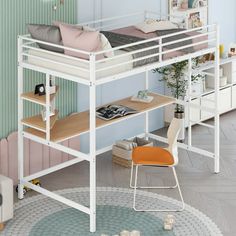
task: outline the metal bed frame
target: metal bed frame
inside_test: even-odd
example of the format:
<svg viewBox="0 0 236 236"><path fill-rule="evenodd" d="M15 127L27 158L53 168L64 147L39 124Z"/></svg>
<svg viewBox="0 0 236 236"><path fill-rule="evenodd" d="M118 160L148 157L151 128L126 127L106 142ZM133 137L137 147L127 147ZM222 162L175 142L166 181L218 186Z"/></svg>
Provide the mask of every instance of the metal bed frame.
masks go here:
<svg viewBox="0 0 236 236"><path fill-rule="evenodd" d="M190 45L179 47L173 49L163 50L166 45L178 43L179 39L169 43L163 43L163 39L170 36L178 35L179 33L175 33L167 36L153 38L130 44L119 47L113 48L114 51L121 50L131 46L159 40L159 44L154 47L138 50L139 52L155 48L159 48L159 53L129 61L125 61L120 64L112 66L108 68L97 69L96 67L100 60L96 60L96 56L102 53L112 51L110 50L90 53L83 51L52 44L33 39L26 35L18 37L18 167L19 179L18 198L23 200L23 186L26 186L38 192L78 210L88 214L90 217L90 232L96 232L96 155L111 150L111 146L96 150L96 131L101 128L141 115L145 115L145 123L144 132L140 136L157 140L163 142L167 142L166 138L155 135L149 132L149 112L151 111L170 104L177 103L184 105L188 111L188 140L187 144L179 143L179 147L208 157L212 158L214 162L214 172L218 173L220 168L219 159L220 155L219 150L219 113L218 109L219 99L219 29L218 25L209 25L196 29L186 30L180 33L188 33L201 30L202 34L187 37L186 40L200 37L199 41ZM163 97L166 102L150 108L142 110L137 114L118 119L111 123L104 123L100 125L96 125L96 86L122 79L135 74L146 73L146 84L144 88L149 89L149 71L159 67L170 65L184 60L188 60L188 90L186 99L183 101L177 101L172 98ZM58 77L81 84L88 85L90 96L88 126L84 131L73 132L69 135L62 137L52 137L50 127L50 79L54 79ZM90 206L85 206L67 199L41 187L33 185L30 180L43 176L80 162L83 161L88 161L90 165ZM46 107L46 124L43 130L36 127L27 125L23 121L23 101L28 99L24 99L23 92L24 69L29 69L35 71L44 73L46 76L46 93L44 106ZM86 64L89 68L75 68L88 73L89 79L79 77L38 66L28 63L27 58L32 57L27 50L45 51L34 46L37 43L39 43L78 52L88 56L90 60L85 60L65 55L52 52L48 52L62 58L69 58ZM75 158L58 165L28 176L24 176L24 138L29 139L74 156ZM191 76L195 73L201 72L215 77L215 100L213 101L215 108L210 110L209 108L191 104L191 100L193 96L191 93ZM192 146L192 127L195 123L214 129L215 134L214 147L214 152L212 152ZM113 28L127 25L127 23L117 24L117 21L122 21L122 19L133 19L137 17L145 19L152 15L158 16L157 13L144 11L146 12L137 13L120 17L109 18L85 23L84 25L90 25L98 29ZM139 60L154 56L159 56L159 61L140 67L114 75L97 79L96 75L99 71L111 69ZM62 145L61 141L89 132L90 148L89 153L84 153ZM191 108L195 108L214 113L214 125L210 125L200 121L191 121ZM208 47L194 52L177 57L163 60L164 55L171 52L178 51L184 48L196 46L207 43ZM202 65L195 71L192 66L192 59L209 53L215 53L215 58L214 62ZM75 66L65 64L38 57L38 59L47 61L64 66L68 66L74 68ZM210 74L204 70L214 67L214 73ZM203 35L208 38L205 40L200 40ZM129 52L130 56L138 51ZM109 57L101 61L110 61ZM31 129L25 129L25 126L31 127ZM138 21L133 22L131 20L128 22L132 24ZM31 132L33 128L36 132ZM124 55L114 56L121 57ZM38 101L30 101L36 103Z"/></svg>

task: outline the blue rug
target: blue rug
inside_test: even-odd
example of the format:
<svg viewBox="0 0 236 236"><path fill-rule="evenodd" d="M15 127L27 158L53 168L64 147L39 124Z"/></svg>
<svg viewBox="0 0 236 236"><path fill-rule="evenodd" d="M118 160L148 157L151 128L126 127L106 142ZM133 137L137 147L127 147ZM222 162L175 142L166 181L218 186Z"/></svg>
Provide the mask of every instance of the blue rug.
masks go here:
<svg viewBox="0 0 236 236"><path fill-rule="evenodd" d="M73 236L77 235L86 236L84 235L93 236L100 236L101 234L114 235L119 235L120 232L125 229L129 231L136 230L140 231L142 236L174 236L174 233L171 231L163 231L163 221L150 214L138 212L138 213L129 208L116 206L97 206L97 229L96 233L89 233L89 219L88 215L80 212L74 209L66 209L49 215L38 222L33 226L31 231L29 235L32 236L52 235L55 236Z"/></svg>
<svg viewBox="0 0 236 236"><path fill-rule="evenodd" d="M127 231L137 230L141 231L141 236L222 236L221 232L211 219L193 207L186 205L186 209L182 212L173 213L176 221L173 231L163 231L163 220L168 213L162 212L151 212L147 213L141 212L136 212L132 209L133 197L133 190L121 188L97 187L97 229L96 233L89 233L89 215L70 208L65 205L41 195L26 198L20 201L15 205L14 218L6 224L5 230L0 233L1 236L99 236L102 234L106 234L110 236L118 234L123 230L129 230ZM175 209L180 207L181 203L175 199L145 191L137 191L137 208ZM55 193L86 206L89 206L89 188L76 188L57 191Z"/></svg>

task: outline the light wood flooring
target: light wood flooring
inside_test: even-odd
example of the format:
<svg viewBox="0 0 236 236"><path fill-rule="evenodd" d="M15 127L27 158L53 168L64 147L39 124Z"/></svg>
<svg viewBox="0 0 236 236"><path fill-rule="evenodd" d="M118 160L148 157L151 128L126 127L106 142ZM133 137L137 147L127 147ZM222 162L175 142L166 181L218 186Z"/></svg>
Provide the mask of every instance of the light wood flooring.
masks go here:
<svg viewBox="0 0 236 236"><path fill-rule="evenodd" d="M177 168L177 172L186 203L198 209L210 217L220 228L225 236L236 236L236 144L236 110L221 116L221 170L220 174L213 174L213 160L199 155L182 150L180 150L179 155L180 162ZM41 182L44 187L53 190L75 187L88 186L89 181L88 168L88 164L84 162L79 164L41 178ZM105 186L128 187L130 171L128 169L112 163L111 156L111 151L97 157L97 186ZM140 184L153 185L173 183L173 178L169 169L162 170L155 168L146 168L141 171L139 180ZM204 127L197 126L193 128L194 144L207 150L211 150L213 142L212 135L214 131ZM175 190L166 190L158 192L174 198L177 197ZM31 192L25 197L29 197L35 193ZM165 131L160 129L159 134Z"/></svg>

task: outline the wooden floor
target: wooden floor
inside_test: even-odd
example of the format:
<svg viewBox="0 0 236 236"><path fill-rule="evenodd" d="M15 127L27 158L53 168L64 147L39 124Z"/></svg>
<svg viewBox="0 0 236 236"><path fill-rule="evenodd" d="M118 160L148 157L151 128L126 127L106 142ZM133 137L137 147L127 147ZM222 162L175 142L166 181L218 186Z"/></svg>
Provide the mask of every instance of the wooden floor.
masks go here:
<svg viewBox="0 0 236 236"><path fill-rule="evenodd" d="M182 189L184 198L187 203L203 212L211 218L221 229L225 236L236 236L236 144L236 111L221 116L221 173L217 175L213 173L213 162L211 159L194 154L186 151L180 150L179 156L180 162L177 168L177 172ZM53 190L75 187L88 186L89 181L88 168L88 164L85 162L47 176L40 179L43 187ZM128 187L130 170L112 163L110 152L102 155L97 158L97 186L109 186ZM166 184L173 183L172 176L168 169L162 170L155 168L150 168L141 170L140 177L140 183L148 185ZM212 138L213 130L201 127L193 127L194 140L193 144L211 151L213 142ZM174 190L164 190L159 193L175 198L177 195ZM33 195L31 191L26 197ZM158 133L164 133L161 129Z"/></svg>

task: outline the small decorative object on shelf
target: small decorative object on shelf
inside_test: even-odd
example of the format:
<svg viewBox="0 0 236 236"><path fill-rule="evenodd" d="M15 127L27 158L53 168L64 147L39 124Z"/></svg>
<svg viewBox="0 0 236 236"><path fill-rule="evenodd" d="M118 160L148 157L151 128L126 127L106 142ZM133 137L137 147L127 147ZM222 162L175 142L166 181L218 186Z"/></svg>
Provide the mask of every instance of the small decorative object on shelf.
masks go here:
<svg viewBox="0 0 236 236"><path fill-rule="evenodd" d="M131 101L140 102L146 103L150 103L153 99L153 97L152 96L148 96L148 90L142 90L138 91L138 94L133 96L131 99Z"/></svg>
<svg viewBox="0 0 236 236"><path fill-rule="evenodd" d="M45 85L43 84L39 84L35 86L35 94L39 94L37 95L41 96L46 94L45 88Z"/></svg>
<svg viewBox="0 0 236 236"><path fill-rule="evenodd" d="M42 117L43 121L46 121L46 108L43 108L43 110L41 112ZM50 117L55 115L55 111L52 107L51 105L50 110Z"/></svg>
<svg viewBox="0 0 236 236"><path fill-rule="evenodd" d="M45 85L43 84L39 84L35 86L35 94L38 94L40 96L47 94L46 93ZM51 78L50 80L50 94L52 94L56 93L56 85L55 85L53 80Z"/></svg>
<svg viewBox="0 0 236 236"><path fill-rule="evenodd" d="M174 222L175 224L175 219L173 215L168 214L165 218L164 221L164 230L171 231L169 230L173 230Z"/></svg>
<svg viewBox="0 0 236 236"><path fill-rule="evenodd" d="M50 79L50 94L52 94L56 93L56 89L55 80Z"/></svg>
<svg viewBox="0 0 236 236"><path fill-rule="evenodd" d="M228 56L230 57L235 56L236 56L236 44L231 44L230 47Z"/></svg>
<svg viewBox="0 0 236 236"><path fill-rule="evenodd" d="M220 58L223 58L224 49L224 45L222 44L219 45Z"/></svg>

